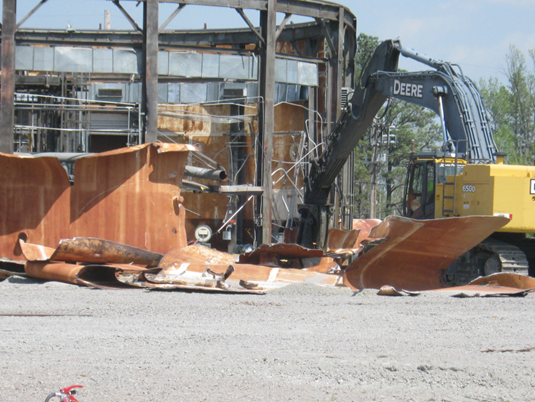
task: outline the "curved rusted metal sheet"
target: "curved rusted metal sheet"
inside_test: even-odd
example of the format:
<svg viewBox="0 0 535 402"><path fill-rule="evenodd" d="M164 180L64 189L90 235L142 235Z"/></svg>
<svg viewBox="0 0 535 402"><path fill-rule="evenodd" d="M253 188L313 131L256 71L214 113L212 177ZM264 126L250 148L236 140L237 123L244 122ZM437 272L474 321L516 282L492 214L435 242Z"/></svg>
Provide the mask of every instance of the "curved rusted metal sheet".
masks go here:
<svg viewBox="0 0 535 402"><path fill-rule="evenodd" d="M23 254L24 258L28 261L49 261L51 257L57 249L36 244L28 243L21 239L19 239L19 244Z"/></svg>
<svg viewBox="0 0 535 402"><path fill-rule="evenodd" d="M360 229L354 230L349 230L330 229L328 233L327 248L329 250L352 249L358 247L357 240L359 237Z"/></svg>
<svg viewBox="0 0 535 402"><path fill-rule="evenodd" d="M68 261L97 264L108 264L112 263L121 264L134 264L143 265L149 267L156 267L163 256L162 254L156 253L127 245L106 240L93 238L75 238L73 239L65 239L61 241L58 247L49 259L55 261Z"/></svg>
<svg viewBox="0 0 535 402"><path fill-rule="evenodd" d="M59 246L55 249L48 247L27 243L20 241L20 245L22 249L24 257L29 261L58 261L83 263L104 264L116 263L117 264L136 264L151 267L157 266L163 255L138 248L102 239L88 238L61 239Z"/></svg>
<svg viewBox="0 0 535 402"><path fill-rule="evenodd" d="M132 288L124 282L120 281L116 278L116 271L120 270L125 271L148 271L144 268L127 265L116 264L104 265L82 265L63 262L50 262L30 261L25 264L25 271L28 276L39 279L62 282L93 287L108 289L117 289Z"/></svg>
<svg viewBox="0 0 535 402"><path fill-rule="evenodd" d="M65 170L55 157L33 158L4 154L0 154L0 169L2 176L0 183L0 209L2 213L0 217L0 256L15 260L24 260L19 243L19 239L55 248L61 238L65 237L65 231L69 224L69 198L71 186Z"/></svg>
<svg viewBox="0 0 535 402"><path fill-rule="evenodd" d="M52 281L57 281L75 284L79 272L84 266L75 264L65 263L56 263L36 261L28 261L25 266L25 271L27 275L34 278Z"/></svg>
<svg viewBox="0 0 535 402"><path fill-rule="evenodd" d="M516 274L512 273L496 273L491 275L483 277L478 278L469 283L469 285L479 285L483 286L488 285L494 285L505 286L518 289L530 290L535 289L535 278L523 275Z"/></svg>
<svg viewBox="0 0 535 402"><path fill-rule="evenodd" d="M354 289L373 288L379 289L386 284L399 289L412 291L436 289L445 287L442 280L443 272L460 256L475 246L509 221L507 218L490 216L449 218L432 220L414 220L407 218L391 216L370 231L370 238L387 238L384 242L363 255L348 266L345 276L345 283Z"/></svg>
<svg viewBox="0 0 535 402"><path fill-rule="evenodd" d="M459 297L495 296L524 296L535 291L535 278L523 275L511 273L496 273L491 275L477 278L465 286L460 286L447 289L438 289L438 291L451 293L452 296Z"/></svg>
<svg viewBox="0 0 535 402"><path fill-rule="evenodd" d="M335 261L336 256L326 255L323 250L310 249L294 244L279 243L271 245L263 245L252 252L240 255L239 262L245 264L255 264L263 266L276 267L288 269L305 269L311 271L322 273L327 273L336 272L340 270L339 264Z"/></svg>
<svg viewBox="0 0 535 402"><path fill-rule="evenodd" d="M160 260L159 267L164 268L164 269L177 264L182 263L216 264L221 265L228 265L236 263L237 257L228 253L223 252L198 244L194 244L183 248L170 251Z"/></svg>
<svg viewBox="0 0 535 402"><path fill-rule="evenodd" d="M368 239L372 228L380 224L383 221L379 219L353 219L353 230L360 230L358 238L356 242L357 246L361 244L361 242Z"/></svg>
<svg viewBox="0 0 535 402"><path fill-rule="evenodd" d="M188 153L196 148L187 144L157 144L141 145L98 154L92 154L77 160L75 166L75 182L72 188L64 169L56 158L34 158L0 154L0 168L4 177L0 182L0 209L7 212L0 216L0 256L16 260L25 260L18 239L48 247L56 247L60 240L76 237L91 237L104 239L163 254L174 249L186 246L185 213L180 193L182 176Z"/></svg>

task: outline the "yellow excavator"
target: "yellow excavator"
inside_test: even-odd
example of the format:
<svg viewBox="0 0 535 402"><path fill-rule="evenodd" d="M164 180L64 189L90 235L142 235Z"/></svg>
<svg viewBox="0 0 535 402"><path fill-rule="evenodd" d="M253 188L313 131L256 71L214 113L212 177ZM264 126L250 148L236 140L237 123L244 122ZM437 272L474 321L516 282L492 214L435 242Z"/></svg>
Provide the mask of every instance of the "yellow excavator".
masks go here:
<svg viewBox="0 0 535 402"><path fill-rule="evenodd" d="M348 108L329 137L323 154L312 164L305 191L304 203L300 208L301 215L298 242L308 247L315 246L321 248L325 243L330 207L327 197L334 178L386 99L394 98L426 107L436 112L442 124L443 138L442 151L413 153L410 158L404 195L404 216L415 219L430 219L473 216L501 216L511 219L505 226L455 261L444 273L444 282L448 285L463 284L478 276L501 272L514 272L535 277L535 240L528 236L535 232L535 166L504 165L505 154L499 152L496 146L487 112L479 92L471 80L463 74L459 66L430 58L413 50L402 47L399 41L388 40L380 44L371 58L354 93ZM398 72L397 67L400 54L430 66L433 70L414 72Z"/></svg>

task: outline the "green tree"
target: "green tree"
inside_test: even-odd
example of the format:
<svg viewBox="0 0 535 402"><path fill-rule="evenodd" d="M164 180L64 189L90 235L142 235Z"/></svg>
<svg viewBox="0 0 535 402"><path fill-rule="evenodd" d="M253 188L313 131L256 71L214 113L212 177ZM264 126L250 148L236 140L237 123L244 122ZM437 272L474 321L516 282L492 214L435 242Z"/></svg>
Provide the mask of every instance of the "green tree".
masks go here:
<svg viewBox="0 0 535 402"><path fill-rule="evenodd" d="M483 99L484 104L491 114L494 127L494 138L497 146L500 151L507 153L509 162L515 164L520 164L517 146L517 142L512 125L511 110L511 94L507 87L494 77L492 77L487 80L481 79L479 83L479 89Z"/></svg>
<svg viewBox="0 0 535 402"><path fill-rule="evenodd" d="M508 79L511 125L516 144L518 155L518 161L523 164L532 164L535 147L533 143L534 137L534 121L533 117L534 109L534 83L535 79L533 74L528 73L525 56L520 50L512 44L506 57L506 75Z"/></svg>

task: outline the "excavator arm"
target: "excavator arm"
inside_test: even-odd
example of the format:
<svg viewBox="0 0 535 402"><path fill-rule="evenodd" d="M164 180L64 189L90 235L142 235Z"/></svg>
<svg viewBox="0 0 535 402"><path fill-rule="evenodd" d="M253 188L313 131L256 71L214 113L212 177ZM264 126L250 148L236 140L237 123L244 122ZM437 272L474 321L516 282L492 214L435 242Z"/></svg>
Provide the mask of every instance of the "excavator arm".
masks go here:
<svg viewBox="0 0 535 402"><path fill-rule="evenodd" d="M463 154L470 163L494 163L497 150L492 133L487 111L482 102L481 95L471 80L463 74L458 66L456 70L452 64L423 56L410 49L404 49L400 45L399 49L404 56L412 58L436 69L418 72L393 72L378 71L370 77L370 81L376 81L376 87L383 95L423 106L432 110L440 117L443 129L444 143L449 149L443 149L450 151L455 149L458 153Z"/></svg>
<svg viewBox="0 0 535 402"><path fill-rule="evenodd" d="M359 84L355 90L348 108L343 113L327 140L322 154L316 159L312 160L308 176L305 180L304 204L298 206L301 218L297 239L297 243L310 248L325 248L328 234L328 225L333 208L328 202L331 186L356 145L371 125L375 116L387 99L391 97L426 107L436 112L440 117L443 127L445 150L456 151L465 155L467 160L473 163L490 163L495 161L496 146L491 132L486 110L483 105L480 93L469 78L464 76L458 66L456 70L452 64L427 57L412 50L403 48L399 41L388 40L381 43L376 49L361 77ZM400 53L436 69L420 72L398 72L398 62Z"/></svg>
<svg viewBox="0 0 535 402"><path fill-rule="evenodd" d="M377 47L360 80L360 84L355 90L349 107L343 113L327 140L322 154L316 160L312 160L310 170L305 185L304 204L300 205L299 210L301 216L299 229L297 237L297 243L310 248L325 248L328 230L328 223L332 210L332 206L328 204L329 192L336 177L344 165L355 146L365 133L388 96L376 89L377 82L371 79L373 74L378 71L395 72L397 69L400 51L397 49L400 45L398 41L387 40L383 42Z"/></svg>

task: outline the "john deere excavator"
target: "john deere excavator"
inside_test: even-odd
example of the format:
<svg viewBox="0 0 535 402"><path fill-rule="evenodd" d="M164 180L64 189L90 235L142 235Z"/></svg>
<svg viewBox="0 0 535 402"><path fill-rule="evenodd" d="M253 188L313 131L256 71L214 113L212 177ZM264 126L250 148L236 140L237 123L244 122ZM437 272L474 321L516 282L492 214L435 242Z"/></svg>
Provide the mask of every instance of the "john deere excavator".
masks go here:
<svg viewBox="0 0 535 402"><path fill-rule="evenodd" d="M331 207L327 202L331 185L353 149L362 137L383 104L390 97L426 107L436 112L442 123L444 142L441 152L412 154L408 170L404 199L404 216L416 219L431 219L460 216L504 216L510 219L509 223L486 240L462 256L449 267L443 279L449 286L464 283L478 276L504 271L528 274L535 275L535 242L525 235L535 232L535 166L516 166L503 164L505 155L497 151L490 122L479 92L471 80L463 74L459 66L433 59L401 46L400 42L388 40L378 46L362 76L349 105L329 137L322 155L313 162L305 190L304 205L300 206L301 219L297 242L305 246L321 248L325 246ZM434 69L418 72L397 72L400 54L426 64Z"/></svg>

